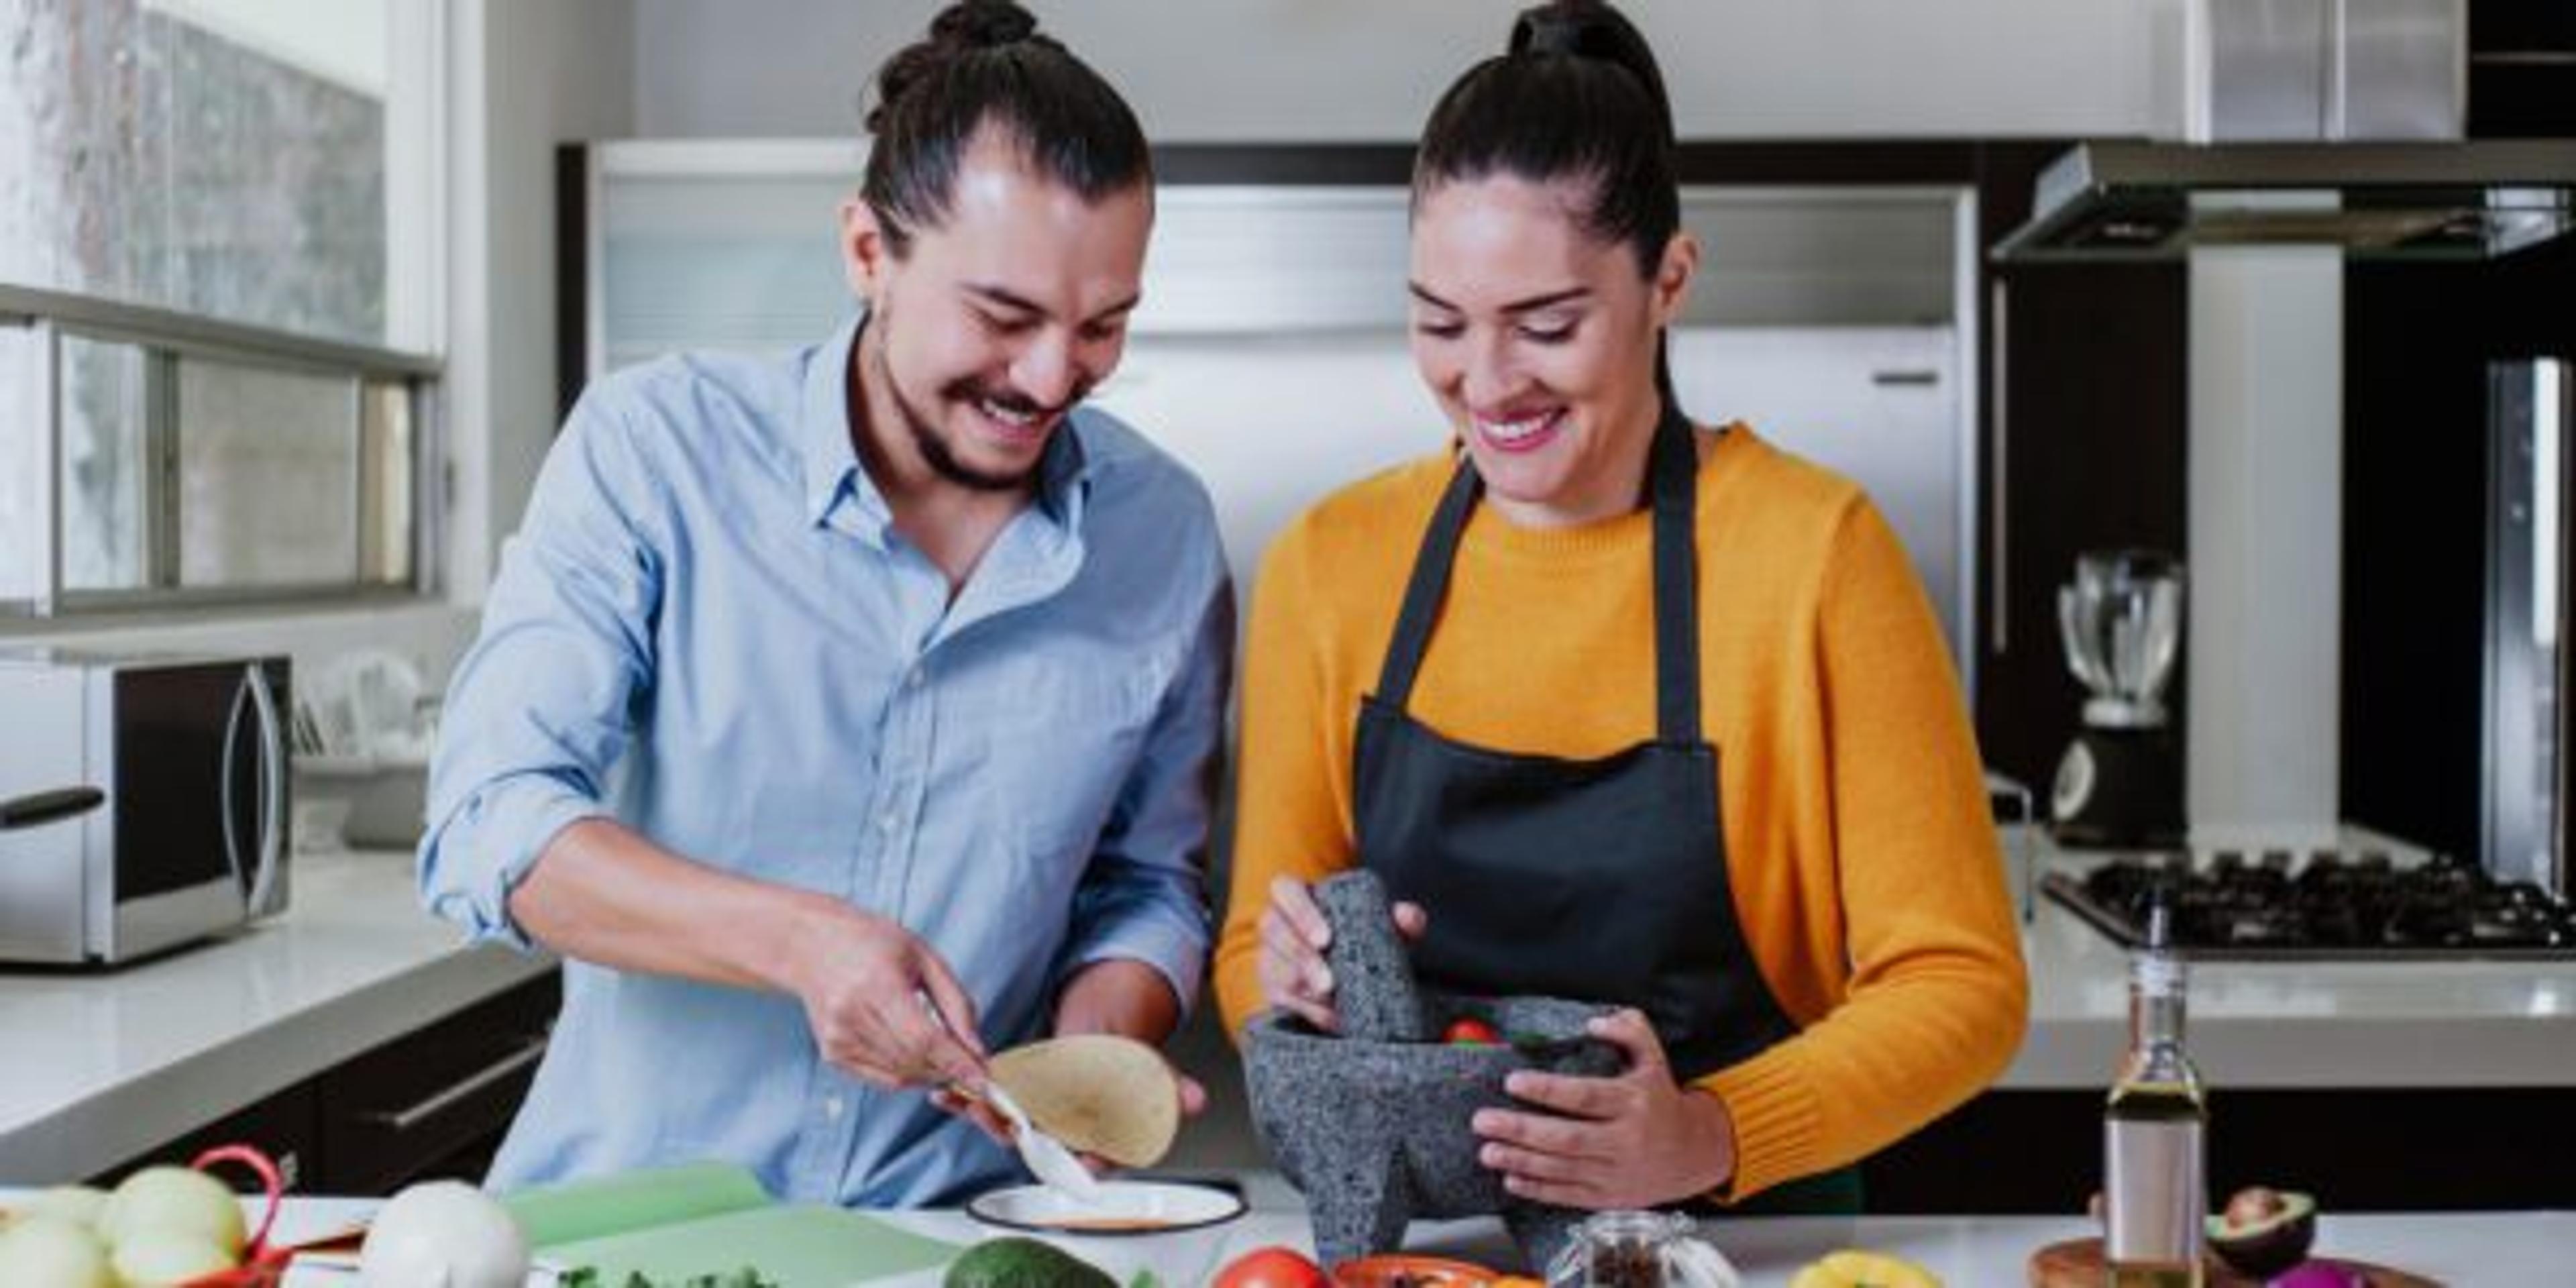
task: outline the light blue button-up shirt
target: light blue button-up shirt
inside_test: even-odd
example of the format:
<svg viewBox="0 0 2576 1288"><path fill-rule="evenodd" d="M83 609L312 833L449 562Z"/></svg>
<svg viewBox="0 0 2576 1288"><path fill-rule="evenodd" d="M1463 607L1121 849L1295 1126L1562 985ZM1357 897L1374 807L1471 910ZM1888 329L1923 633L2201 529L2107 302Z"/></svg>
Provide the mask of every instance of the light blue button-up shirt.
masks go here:
<svg viewBox="0 0 2576 1288"><path fill-rule="evenodd" d="M418 869L427 906L479 937L526 945L505 900L555 834L577 819L612 816L689 859L769 882L827 893L901 923L935 947L975 995L985 1040L995 1048L1045 1035L1059 982L1071 967L1113 957L1147 962L1195 1000L1210 938L1204 860L1232 646L1231 596L1207 493L1187 471L1109 415L1078 409L1046 451L1036 500L1007 525L952 603L945 575L891 527L889 506L855 456L844 394L857 319L826 343L781 359L674 357L612 375L587 392L552 448L448 697ZM532 1090L495 1163L490 1183L505 1187L706 1157L749 1165L780 1198L877 1206L943 1202L1018 1173L1008 1154L913 1091L880 1092L822 1061L796 998L566 961L564 1008Z"/></svg>

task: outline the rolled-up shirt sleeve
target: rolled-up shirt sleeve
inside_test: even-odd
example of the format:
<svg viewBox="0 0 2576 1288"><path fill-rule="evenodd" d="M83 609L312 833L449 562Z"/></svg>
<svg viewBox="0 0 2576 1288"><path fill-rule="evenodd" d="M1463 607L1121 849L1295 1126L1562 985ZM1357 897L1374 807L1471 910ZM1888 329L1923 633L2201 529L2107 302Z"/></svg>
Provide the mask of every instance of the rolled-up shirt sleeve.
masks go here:
<svg viewBox="0 0 2576 1288"><path fill-rule="evenodd" d="M653 522L656 484L611 396L594 391L577 406L547 457L518 533L507 542L477 638L451 681L429 783L426 830L417 857L420 892L428 910L463 927L473 939L532 946L508 913L507 899L556 834L579 819L611 815L603 783L627 743L635 699L651 684L653 626L664 568Z"/></svg>
<svg viewBox="0 0 2576 1288"><path fill-rule="evenodd" d="M1196 1005L1213 933L1207 874L1208 845L1224 740L1224 710L1234 652L1235 626L1231 586L1220 573L1214 580L1190 654L1159 707L1144 747L1076 892L1065 970L1111 959L1132 959L1154 967L1171 984L1184 1016Z"/></svg>

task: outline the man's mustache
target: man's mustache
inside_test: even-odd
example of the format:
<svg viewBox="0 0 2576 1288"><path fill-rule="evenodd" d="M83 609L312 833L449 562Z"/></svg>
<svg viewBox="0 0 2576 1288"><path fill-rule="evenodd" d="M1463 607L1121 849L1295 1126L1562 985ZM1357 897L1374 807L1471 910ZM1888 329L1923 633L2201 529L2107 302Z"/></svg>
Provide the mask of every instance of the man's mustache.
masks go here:
<svg viewBox="0 0 2576 1288"><path fill-rule="evenodd" d="M1049 405L1015 389L994 387L975 380L962 380L952 383L945 392L953 401L988 401L1014 415L1050 418L1069 410L1086 398L1095 381L1086 379L1077 383L1062 403Z"/></svg>

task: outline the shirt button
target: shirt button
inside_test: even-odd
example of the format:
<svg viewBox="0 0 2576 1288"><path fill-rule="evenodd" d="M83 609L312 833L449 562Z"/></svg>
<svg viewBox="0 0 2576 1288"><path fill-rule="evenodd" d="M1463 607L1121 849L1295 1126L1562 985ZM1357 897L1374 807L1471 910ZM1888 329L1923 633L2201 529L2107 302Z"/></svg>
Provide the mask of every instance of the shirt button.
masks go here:
<svg viewBox="0 0 2576 1288"><path fill-rule="evenodd" d="M924 681L924 668L916 665L906 673L904 680L905 687L909 689L918 689Z"/></svg>
<svg viewBox="0 0 2576 1288"><path fill-rule="evenodd" d="M880 816L879 827L881 832L890 835L895 832L899 821L891 811Z"/></svg>
<svg viewBox="0 0 2576 1288"><path fill-rule="evenodd" d="M825 1098L822 1106L824 1115L827 1120L836 1121L842 1116L844 1109L844 1103L841 1097L836 1095Z"/></svg>

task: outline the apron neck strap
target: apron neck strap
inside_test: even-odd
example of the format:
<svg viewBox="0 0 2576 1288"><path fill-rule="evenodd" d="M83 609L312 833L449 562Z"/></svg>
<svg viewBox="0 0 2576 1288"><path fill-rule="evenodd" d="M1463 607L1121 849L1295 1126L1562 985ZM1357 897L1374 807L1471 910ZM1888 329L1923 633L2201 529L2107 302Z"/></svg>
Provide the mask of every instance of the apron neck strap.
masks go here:
<svg viewBox="0 0 2576 1288"><path fill-rule="evenodd" d="M1697 453L1691 424L1667 398L1652 449L1653 570L1657 649L1658 736L1666 744L1696 745L1702 742L1695 529Z"/></svg>
<svg viewBox="0 0 2576 1288"><path fill-rule="evenodd" d="M1699 685L1696 556L1694 537L1697 461L1691 423L1667 400L1650 451L1650 465L1659 742L1694 746L1702 741ZM1420 547L1382 668L1377 691L1379 701L1404 711L1445 596L1456 550L1482 486L1470 457L1462 453L1456 470L1435 511Z"/></svg>
<svg viewBox="0 0 2576 1288"><path fill-rule="evenodd" d="M1443 602L1455 551L1482 484L1469 456L1462 450L1452 479L1443 494L1421 542L1391 640L1383 660L1377 692L1379 700L1399 711L1405 710L1439 610Z"/></svg>

